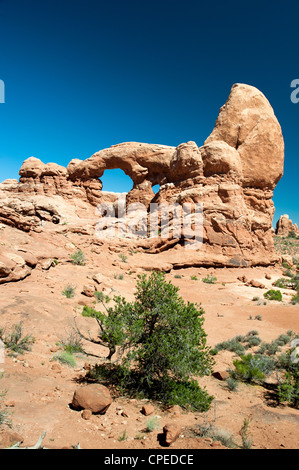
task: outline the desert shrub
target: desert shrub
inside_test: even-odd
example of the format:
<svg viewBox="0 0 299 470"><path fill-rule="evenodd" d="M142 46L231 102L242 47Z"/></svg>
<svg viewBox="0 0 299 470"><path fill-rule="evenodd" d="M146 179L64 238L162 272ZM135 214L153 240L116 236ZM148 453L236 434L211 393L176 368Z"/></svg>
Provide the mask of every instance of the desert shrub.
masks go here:
<svg viewBox="0 0 299 470"><path fill-rule="evenodd" d="M30 351L33 344L35 340L33 336L29 335L23 336L23 331L22 322L19 323L12 326L11 332L6 335L5 333L5 329L0 329L0 339L4 342L5 348L9 350L9 355L15 356L19 354L23 354L26 351Z"/></svg>
<svg viewBox="0 0 299 470"><path fill-rule="evenodd" d="M294 305L299 303L299 292L297 295L296 293L293 297L292 295L291 304L292 304Z"/></svg>
<svg viewBox="0 0 299 470"><path fill-rule="evenodd" d="M248 431L249 425L251 421L251 418L244 418L243 424L239 432L240 435L242 440L242 449L250 449L251 447L252 442L252 438L249 434Z"/></svg>
<svg viewBox="0 0 299 470"><path fill-rule="evenodd" d="M79 249L79 250L72 254L70 257L73 263L77 265L81 265L82 266L86 264L86 261L85 256L81 249Z"/></svg>
<svg viewBox="0 0 299 470"><path fill-rule="evenodd" d="M290 232L289 230L288 237L289 238L296 239L297 237L296 233L294 232L296 231L291 230Z"/></svg>
<svg viewBox="0 0 299 470"><path fill-rule="evenodd" d="M297 281L296 276L295 276L290 279L280 278L276 280L273 284L273 286L281 288L287 288L296 289L297 287Z"/></svg>
<svg viewBox="0 0 299 470"><path fill-rule="evenodd" d="M120 255L119 253L119 256L122 262L127 263L127 256L121 253Z"/></svg>
<svg viewBox="0 0 299 470"><path fill-rule="evenodd" d="M227 350L233 352L234 352L240 355L240 354L244 353L245 349L243 345L235 338L217 344L214 349L217 351L223 350Z"/></svg>
<svg viewBox="0 0 299 470"><path fill-rule="evenodd" d="M201 280L205 283L211 284L215 284L217 280L217 278L216 277L212 275L209 275L207 276Z"/></svg>
<svg viewBox="0 0 299 470"><path fill-rule="evenodd" d="M3 402L7 394L7 392L6 390L2 390L1 392L0 390L0 426L3 425L11 425L11 421L10 416L9 418L10 413L8 409L4 404Z"/></svg>
<svg viewBox="0 0 299 470"><path fill-rule="evenodd" d="M246 382L258 382L263 380L268 373L270 373L271 368L268 359L261 355L246 354L248 355L244 355L239 359L232 362L235 368L232 372L232 377Z"/></svg>
<svg viewBox="0 0 299 470"><path fill-rule="evenodd" d="M114 274L114 279L123 280L124 279L124 275L122 274Z"/></svg>
<svg viewBox="0 0 299 470"><path fill-rule="evenodd" d="M289 269L288 269L282 274L285 276L291 278L293 277L293 274L291 270Z"/></svg>
<svg viewBox="0 0 299 470"><path fill-rule="evenodd" d="M233 435L227 430L222 428L215 428L209 437L211 437L214 441L218 441L222 443L225 447L235 449L233 448L237 448L237 444L235 443Z"/></svg>
<svg viewBox="0 0 299 470"><path fill-rule="evenodd" d="M193 375L207 375L211 373L213 361L210 349L206 343L206 334L203 328L204 314L202 307L190 302L186 304L178 294L179 289L170 282L166 282L165 273L153 272L148 279L145 275L138 276L137 287L134 302L128 302L122 297L114 296L114 307L106 307L106 313L99 312L89 307L84 307L82 315L96 319L100 328L97 344L108 347L109 351L107 359L111 359L117 348L119 357L117 366L105 365L96 369L97 376L104 372L103 379L111 381L118 377L118 386L132 393L141 393L145 396L158 399L166 403L189 406L195 409L204 409L209 406L212 399L205 390L201 389L196 382L189 379ZM109 374L105 372L105 366Z"/></svg>
<svg viewBox="0 0 299 470"><path fill-rule="evenodd" d="M247 337L252 336L257 336L259 334L257 330L251 330L247 333Z"/></svg>
<svg viewBox="0 0 299 470"><path fill-rule="evenodd" d="M290 342L293 336L292 332L287 332L287 334L281 334L278 338L278 340L282 342L284 344L286 344Z"/></svg>
<svg viewBox="0 0 299 470"><path fill-rule="evenodd" d="M236 448L237 446L233 438L231 433L224 429L219 428L215 425L216 419L216 410L214 410L214 418L209 420L207 414L203 414L202 418L202 422L198 424L197 429L197 434L204 438L210 438L214 441L220 441L224 445L229 448Z"/></svg>
<svg viewBox="0 0 299 470"><path fill-rule="evenodd" d="M77 353L84 353L82 336L81 338L77 331L73 330L72 329L65 339L59 340L61 341L57 344L61 347L67 352L72 354Z"/></svg>
<svg viewBox="0 0 299 470"><path fill-rule="evenodd" d="M146 421L146 432L152 432L156 429L159 428L159 420L157 416L154 416L150 418Z"/></svg>
<svg viewBox="0 0 299 470"><path fill-rule="evenodd" d="M174 276L174 278L179 279L183 278L182 277L181 275L177 274Z"/></svg>
<svg viewBox="0 0 299 470"><path fill-rule="evenodd" d="M247 340L249 348L250 347L258 346L261 342L261 339L259 337L255 336L249 336L248 340Z"/></svg>
<svg viewBox="0 0 299 470"><path fill-rule="evenodd" d="M75 367L76 365L76 360L74 356L71 352L67 351L64 351L57 354L53 357L53 359L58 361L71 367Z"/></svg>
<svg viewBox="0 0 299 470"><path fill-rule="evenodd" d="M197 276L193 275L191 276L191 280L198 280Z"/></svg>
<svg viewBox="0 0 299 470"><path fill-rule="evenodd" d="M270 342L269 343L265 342L262 343L259 350L258 349L258 353L263 355L265 354L269 356L275 355L279 350L280 352L280 341L274 340Z"/></svg>
<svg viewBox="0 0 299 470"><path fill-rule="evenodd" d="M278 387L278 398L280 402L286 402L296 407L299 407L299 365L298 356L295 348L290 348L287 352L280 356L278 360L280 369L283 369L283 378L281 382Z"/></svg>
<svg viewBox="0 0 299 470"><path fill-rule="evenodd" d="M264 293L264 297L269 300L282 301L282 295L280 290L276 290L272 289Z"/></svg>
<svg viewBox="0 0 299 470"><path fill-rule="evenodd" d="M109 303L111 300L111 298L107 295L100 291L95 291L95 294L94 294L98 302L105 303Z"/></svg>
<svg viewBox="0 0 299 470"><path fill-rule="evenodd" d="M124 430L121 436L119 436L118 441L120 442L124 441L128 439L127 430Z"/></svg>
<svg viewBox="0 0 299 470"><path fill-rule="evenodd" d="M63 295L68 298L73 298L75 294L75 288L69 285L62 291L62 295Z"/></svg>
<svg viewBox="0 0 299 470"><path fill-rule="evenodd" d="M237 380L232 377L228 377L225 381L227 388L231 391L236 391L238 387L239 384Z"/></svg>

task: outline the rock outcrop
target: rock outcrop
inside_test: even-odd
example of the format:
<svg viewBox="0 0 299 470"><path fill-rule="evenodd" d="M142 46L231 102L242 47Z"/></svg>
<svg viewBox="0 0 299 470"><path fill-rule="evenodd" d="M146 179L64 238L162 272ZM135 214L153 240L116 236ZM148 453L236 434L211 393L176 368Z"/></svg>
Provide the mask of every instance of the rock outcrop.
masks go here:
<svg viewBox="0 0 299 470"><path fill-rule="evenodd" d="M293 224L292 220L289 217L289 215L285 214L281 216L277 222L275 231L276 235L281 236L288 236L290 232L294 232L297 235L299 235L299 229L297 225L298 224Z"/></svg>
<svg viewBox="0 0 299 470"><path fill-rule="evenodd" d="M162 262L174 266L211 265L218 266L245 266L274 264L278 258L274 248L272 232L274 209L272 198L274 188L283 174L284 144L281 129L270 103L260 91L250 85L236 84L232 87L228 100L220 110L214 129L201 147L191 140L176 147L133 142L122 143L100 151L85 160L73 159L66 168L52 163L45 164L33 156L25 161L20 170L20 180L7 180L0 184L0 222L28 232L42 232L68 223L67 230L84 231L95 237L95 227L100 216L96 211L97 205L104 202L114 204L117 219L117 206L118 194L102 191L101 177L107 169L121 168L133 180L133 188L127 195L127 204L141 204L149 211L150 203L180 205L190 202L192 207L201 204L203 210L202 245L197 250L185 250L184 235L163 238L163 232L155 237L136 241L145 252L164 255ZM161 188L156 195L152 189L157 183ZM190 230L194 228L194 217L190 216Z"/></svg>

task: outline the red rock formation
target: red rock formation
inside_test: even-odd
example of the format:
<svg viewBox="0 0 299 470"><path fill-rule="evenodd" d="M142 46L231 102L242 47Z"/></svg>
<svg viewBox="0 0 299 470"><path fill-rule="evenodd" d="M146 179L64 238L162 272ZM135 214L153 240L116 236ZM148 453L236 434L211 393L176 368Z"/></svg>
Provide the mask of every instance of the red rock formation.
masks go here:
<svg viewBox="0 0 299 470"><path fill-rule="evenodd" d="M94 228L98 218L95 209L98 204L105 201L115 203L118 194L103 192L100 179L106 169L120 168L133 179L133 189L127 194L127 203L143 203L148 209L150 202L171 204L200 203L203 207L203 245L197 251L184 249L182 240L156 239L141 240L139 245L147 251L154 253L170 252L163 260L177 266L207 265L230 266L267 265L277 260L273 242L272 225L274 210L272 199L274 188L283 174L284 144L280 126L268 101L262 93L252 86L237 84L232 87L228 100L220 110L214 129L201 148L191 141L175 147L132 142L123 143L101 150L85 160L73 159L66 168L52 163L45 164L33 157L26 160L20 170L20 181L8 180L0 184L0 222L28 231L33 230L38 231L45 230L43 223L57 224L71 221L73 225L86 227L86 218ZM160 191L155 195L151 186L160 184Z"/></svg>
<svg viewBox="0 0 299 470"><path fill-rule="evenodd" d="M279 236L288 236L290 232L294 232L297 235L299 235L299 229L296 223L295 225L286 213L285 215L280 216L279 220L277 221L275 233Z"/></svg>

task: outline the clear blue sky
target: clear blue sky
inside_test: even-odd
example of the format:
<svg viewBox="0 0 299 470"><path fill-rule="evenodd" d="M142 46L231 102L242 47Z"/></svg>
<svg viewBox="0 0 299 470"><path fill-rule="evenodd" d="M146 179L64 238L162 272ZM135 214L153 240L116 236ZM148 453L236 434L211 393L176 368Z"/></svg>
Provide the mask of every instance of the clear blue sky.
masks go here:
<svg viewBox="0 0 299 470"><path fill-rule="evenodd" d="M274 193L275 212L274 223L281 214L287 213L299 225L298 193L298 177L299 173L298 152L299 105L290 101L290 82L298 77L299 1L225 1L202 2L198 0L108 0L0 0L0 77L5 83L5 104L0 104L0 180L18 177L18 170L26 158L34 156L46 163L52 161L66 166L72 158L86 159L100 149L125 141L133 141L173 145L192 140L200 146L213 129L219 110L226 100L233 84L240 81L260 88L269 100L282 127L286 147L284 175ZM129 190L132 183L119 173L108 180L107 171L103 178L105 190Z"/></svg>

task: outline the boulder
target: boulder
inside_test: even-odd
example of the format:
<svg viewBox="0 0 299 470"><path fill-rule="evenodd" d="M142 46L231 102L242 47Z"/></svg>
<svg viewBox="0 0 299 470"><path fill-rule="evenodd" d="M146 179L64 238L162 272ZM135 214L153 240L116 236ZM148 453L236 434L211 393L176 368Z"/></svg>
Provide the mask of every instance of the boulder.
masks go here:
<svg viewBox="0 0 299 470"><path fill-rule="evenodd" d="M176 440L177 440L180 435L182 431L182 429L179 425L172 423L168 423L170 424L166 424L163 428L164 441L167 446L169 446Z"/></svg>
<svg viewBox="0 0 299 470"><path fill-rule="evenodd" d="M143 405L142 408L141 412L146 416L150 415L150 414L154 413L155 409L154 408L151 404L146 404L148 405Z"/></svg>
<svg viewBox="0 0 299 470"><path fill-rule="evenodd" d="M77 410L85 409L89 410L94 414L104 414L112 403L112 398L110 393L108 389L104 386L100 384L90 384L79 388L75 390L72 401L72 407Z"/></svg>
<svg viewBox="0 0 299 470"><path fill-rule="evenodd" d="M94 284L87 284L83 286L82 293L88 297L93 297L95 293L95 288Z"/></svg>

